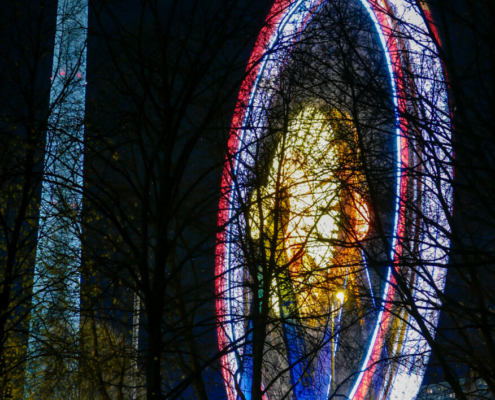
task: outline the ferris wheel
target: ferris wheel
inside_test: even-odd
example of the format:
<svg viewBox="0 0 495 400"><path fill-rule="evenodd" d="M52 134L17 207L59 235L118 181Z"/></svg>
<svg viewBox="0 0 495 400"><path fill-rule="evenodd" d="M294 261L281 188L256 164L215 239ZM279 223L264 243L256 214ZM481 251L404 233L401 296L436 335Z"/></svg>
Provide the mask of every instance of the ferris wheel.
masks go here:
<svg viewBox="0 0 495 400"><path fill-rule="evenodd" d="M268 291L261 386L266 399L281 398L289 392L294 399L325 399L331 396L350 399L413 399L419 392L430 350L409 311L393 308L397 294L396 273L406 277L420 315L434 331L439 314L432 305L439 300L428 282L402 265L399 259L412 250L438 288L443 289L449 228L447 218L452 206L451 167L440 168L430 159L447 160L452 156L447 91L435 42L436 32L429 23L429 11L418 2L403 0L356 0L352 6L352 23L358 14L366 16L368 27L365 41L374 42L381 53L378 61L388 82L380 84L388 94L390 120L380 129L364 129L358 113L352 115L344 106L350 95L334 89L323 78L342 65L327 34L316 40L315 27L325 27L325 16L335 11L336 1L312 0L276 1L254 47L246 79L241 87L229 141L229 152L224 170L218 225L226 227L218 236L216 256L216 286L219 347L223 351L222 366L229 400L250 398L253 383L255 330L253 312L258 316L259 292L252 288L258 284ZM382 208L373 203L372 181L383 179L359 172L370 159L365 151L375 145L392 156L388 161L388 184L381 194L390 198ZM421 118L435 126L437 142L430 140L431 130L415 126L406 117L412 112L421 112ZM385 214L390 222L380 235L389 239L375 249L376 219ZM432 114L429 102L445 111L441 117ZM375 268L367 257L379 258L386 267ZM299 71L303 82L295 85L291 71ZM323 67L314 67L323 58L332 60ZM328 101L337 92L344 100L338 102ZM370 109L367 118L379 118ZM377 164L384 157L374 154ZM284 102L291 91L290 105ZM418 205L412 211L409 203Z"/></svg>

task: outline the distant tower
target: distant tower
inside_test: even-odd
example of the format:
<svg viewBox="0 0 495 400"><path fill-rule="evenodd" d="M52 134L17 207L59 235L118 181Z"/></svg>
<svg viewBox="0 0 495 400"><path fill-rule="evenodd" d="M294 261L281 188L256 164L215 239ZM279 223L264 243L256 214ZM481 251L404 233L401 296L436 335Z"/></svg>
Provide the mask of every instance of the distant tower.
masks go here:
<svg viewBox="0 0 495 400"><path fill-rule="evenodd" d="M63 354L77 354L79 324L80 320L80 260L81 256L80 223L82 204L84 129L86 82L86 47L88 20L88 0L58 0L57 21L51 82L49 119L46 140L37 250L33 286L33 294L28 351L29 360L26 371L25 398L36 392L36 384L43 375L49 362L43 344L47 338L57 338L56 345ZM77 362L65 359L66 372L77 369Z"/></svg>

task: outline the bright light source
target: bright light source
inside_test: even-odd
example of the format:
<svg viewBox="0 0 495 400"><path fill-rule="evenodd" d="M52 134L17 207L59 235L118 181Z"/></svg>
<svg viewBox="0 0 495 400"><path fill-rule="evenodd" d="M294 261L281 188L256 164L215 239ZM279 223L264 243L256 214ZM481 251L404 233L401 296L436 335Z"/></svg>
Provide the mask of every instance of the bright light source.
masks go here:
<svg viewBox="0 0 495 400"><path fill-rule="evenodd" d="M315 324L328 308L330 297L345 283L338 278L348 274L347 267L361 262L361 255L357 247L341 247L333 244L339 239L350 243L365 239L369 229L369 211L364 197L355 190L365 187L364 175L358 173L355 129L349 116L334 110L327 114L310 106L301 110L290 119L285 139L280 141L273 160L267 183L261 190L261 198L253 198L250 219L251 235L253 239L261 239L260 227L264 229L265 240L276 232L281 237L275 258L288 262L294 292L300 315L306 318L307 323ZM277 311L279 292L273 290L272 304ZM356 287L351 275L347 288L351 290ZM260 200L262 205L263 225L259 215L258 207ZM281 219L277 219L275 210L281 211ZM336 296L343 303L343 292Z"/></svg>
<svg viewBox="0 0 495 400"><path fill-rule="evenodd" d="M336 294L336 298L340 301L338 302L342 303L344 302L344 298L345 298L344 292L339 292Z"/></svg>

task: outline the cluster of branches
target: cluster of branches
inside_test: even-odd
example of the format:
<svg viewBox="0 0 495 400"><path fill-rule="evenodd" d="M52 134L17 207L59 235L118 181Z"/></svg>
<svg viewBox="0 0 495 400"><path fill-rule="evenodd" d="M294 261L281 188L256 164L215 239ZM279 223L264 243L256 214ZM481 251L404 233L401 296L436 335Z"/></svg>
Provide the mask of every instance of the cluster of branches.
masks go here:
<svg viewBox="0 0 495 400"><path fill-rule="evenodd" d="M272 398L283 398L290 395L320 398L344 396L348 393L360 369L372 333L371 322L379 312L381 285L385 279L385 267L390 261L390 255L395 173L393 130L395 125L388 73L374 26L359 2L330 2L319 11L291 51L291 58L278 80L260 83L259 89L274 96L256 106L266 108L266 112L250 114L269 116L261 121L249 116L247 126L240 127L241 153L234 158L239 163L232 187L236 192L226 191L235 212L229 237L230 261L229 282L237 288L224 293L225 301L233 305L227 318L245 326L241 337L235 337L236 356L248 371L233 378L238 391L251 392L252 398L261 399L265 391ZM372 277L366 274L366 263L373 268ZM243 380L249 380L249 388L243 387ZM344 302L336 299L343 294ZM243 275L234 269L246 271Z"/></svg>
<svg viewBox="0 0 495 400"><path fill-rule="evenodd" d="M399 114L410 150L408 195L401 199L405 213L404 252L393 255L396 170L395 130L398 110L394 108L386 60L373 23L358 1L329 0L290 50L290 58L276 82L260 82L260 88L272 93L260 120L251 119L235 130L258 132L238 153L228 153L227 143L235 102L242 80L259 59L246 69L248 55L268 9L257 1L132 1L125 4L106 0L89 2L87 97L84 148L84 185L74 189L83 196L83 208L74 220L83 249L77 261L80 326L74 335L63 322L47 318L47 331L58 332L29 355L27 342L37 336L29 332L37 235L46 132L50 130L50 113L56 105L49 97L56 1L32 0L26 8L13 1L2 17L0 44L2 50L0 120L0 399L24 397L26 365L39 371L32 398L114 399L222 398L233 380L238 396L289 398L311 385L320 395L330 385L329 397L348 394L365 354L372 321L384 307L394 317L376 373L386 379L394 368L425 369L430 352L420 345L405 359L400 353L400 336L409 326L431 350L429 380L447 381L459 399L471 398L460 378L482 379L495 394L493 211L494 56L493 26L494 7L490 0L418 3L433 29L419 32L388 10L402 38L422 45L425 36L435 41L446 74L437 82L423 69L404 66L403 75L412 81L424 75L431 85L407 92L411 107ZM233 305L227 316L243 332L231 346L218 350L214 262L217 227L217 211L221 192L233 208L229 238L235 289L222 294ZM230 353L247 371L228 380L219 360ZM226 153L229 163L241 163L246 173L230 175L233 186L220 188ZM438 96L444 84L449 88L452 126ZM386 281L397 289L394 298L382 303L380 292ZM441 252L441 259L424 263L425 246ZM447 273L447 286L430 274L432 265ZM429 196L434 196L443 209L424 212ZM453 186L454 213L444 196L444 185ZM446 149L441 157L435 148L450 145L443 134L452 135L454 152ZM442 313L436 330L424 310ZM62 280L53 280L35 291L55 291ZM429 238L430 226L440 227L441 236ZM400 49L402 59L413 58L406 47ZM395 259L392 280L385 273ZM455 168L455 176L438 174ZM343 303L336 296L344 291Z"/></svg>

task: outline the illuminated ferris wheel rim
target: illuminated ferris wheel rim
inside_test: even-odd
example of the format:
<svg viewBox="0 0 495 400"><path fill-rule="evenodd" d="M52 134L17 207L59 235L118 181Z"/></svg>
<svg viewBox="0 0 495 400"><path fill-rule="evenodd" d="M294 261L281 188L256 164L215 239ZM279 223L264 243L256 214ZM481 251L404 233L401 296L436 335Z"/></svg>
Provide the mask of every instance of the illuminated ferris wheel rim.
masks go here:
<svg viewBox="0 0 495 400"><path fill-rule="evenodd" d="M221 350L236 344L236 324L228 318L232 313L232 305L222 295L231 290L231 278L229 270L231 263L231 247L230 242L231 226L226 223L231 219L235 193L231 175L242 173L243 163L238 162L243 156L241 146L248 142L246 137L251 132L239 129L251 117L256 114L254 104L258 104L260 95L259 82L263 79L276 79L283 68L281 56L278 61L269 55L278 52L277 46L283 35L292 35L293 39L291 47L295 44L300 33L304 30L314 13L329 0L276 0L267 19L267 24L260 34L251 56L249 73L242 86L238 101L237 111L233 119L229 147L230 155L236 155L226 165L223 176L222 187L226 188L220 204L219 225L227 225L226 229L218 235L216 270L217 312L219 321L218 336ZM424 32L428 31L420 10L403 0L360 0L375 25L386 57L395 107L399 110L405 110L405 86L403 80L399 46L390 16L390 4L401 13L401 18ZM364 398L370 386L376 366L376 362L382 350L384 338L391 313L383 308L379 312L364 361L350 393L349 399L360 400ZM397 116L396 140L398 149L396 162L397 174L397 183L394 230L392 249L392 258L401 253L401 243L396 239L404 236L404 212L401 211L399 199L406 195L407 177L400 171L407 166L408 152L407 136L401 134L401 128L407 125ZM401 368L397 368L391 378L392 388L387 393L382 392L379 397L392 398L392 393L399 394L408 391L408 395L400 398L414 398L419 388L424 371L418 375L401 372ZM229 400L237 399L234 381L242 367L231 351L221 358ZM392 277L392 269L390 265L385 286L382 293L382 300L392 299L395 292L394 285L390 284ZM442 286L445 277L440 267L432 267L432 274ZM420 44L415 42L411 45L425 46L434 55L436 47L430 39ZM441 105L448 115L446 87L442 86ZM420 340L412 329L407 329L405 341ZM447 185L440 190L450 202L450 187ZM436 253L432 255L424 250L424 257L440 257ZM439 59L434 59L436 68L442 69ZM429 316L435 326L437 316ZM290 50L284 50L290 58ZM418 76L417 81L424 79ZM415 82L423 85L425 82Z"/></svg>

